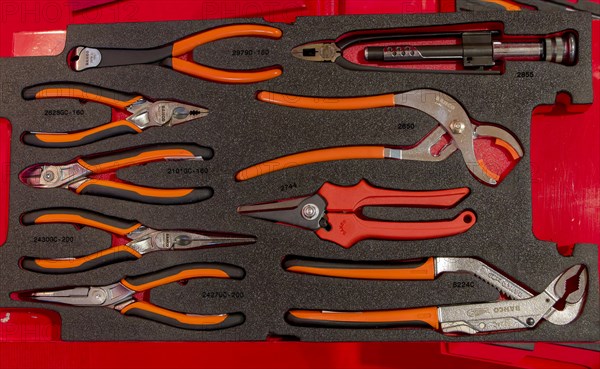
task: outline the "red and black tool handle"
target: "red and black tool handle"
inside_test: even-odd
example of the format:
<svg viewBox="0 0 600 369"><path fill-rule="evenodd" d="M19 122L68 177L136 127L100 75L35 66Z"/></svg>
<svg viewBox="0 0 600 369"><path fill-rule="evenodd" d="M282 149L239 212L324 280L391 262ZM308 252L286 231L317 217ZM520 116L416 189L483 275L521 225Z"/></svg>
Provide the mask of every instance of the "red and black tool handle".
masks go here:
<svg viewBox="0 0 600 369"><path fill-rule="evenodd" d="M61 82L59 83L47 83L26 87L22 92L22 97L26 100L31 100L53 98L69 98L105 104L119 110L125 110L131 105L144 98L141 94L128 93L77 82ZM133 134L142 132L141 128L125 119L111 122L92 128L65 133L25 132L21 135L21 141L28 145L47 148L63 148L81 146L108 138L126 134Z"/></svg>
<svg viewBox="0 0 600 369"><path fill-rule="evenodd" d="M125 167L145 164L158 161L177 160L208 160L212 158L214 151L210 148L191 143L182 143L180 144L158 144L141 146L113 153L105 153L77 158L77 162L86 169L95 174L109 173ZM146 187L127 183L98 179L89 179L76 188L75 192L79 194L99 196L151 204L168 205L188 204L202 201L212 197L213 191L211 187L189 188L178 188L174 189Z"/></svg>
<svg viewBox="0 0 600 369"><path fill-rule="evenodd" d="M245 320L244 314L240 312L224 314L200 315L178 312L166 309L145 301L135 301L121 309L122 314L130 316L136 316L179 328L194 330L213 330L229 328L242 324ZM219 278L240 280L244 278L246 272L241 268L231 264L217 263L190 263L172 267L159 271L131 277L126 277L120 281L126 287L137 292L142 292L163 285L174 282L196 278Z"/></svg>
<svg viewBox="0 0 600 369"><path fill-rule="evenodd" d="M289 256L284 259L282 266L286 271L295 273L306 274L339 278L362 279L385 280L432 280L436 277L435 270L435 261L433 257L423 258L411 260L391 261L361 261L343 260L325 259L295 256Z"/></svg>
<svg viewBox="0 0 600 369"><path fill-rule="evenodd" d="M327 219L328 227L321 228L315 231L319 238L333 242L343 247L348 248L362 240L371 239L394 240L418 240L438 238L451 236L466 232L476 223L476 214L469 210L465 210L453 219L448 220L430 221L384 221L364 219L353 213L337 213L333 212L327 213Z"/></svg>
<svg viewBox="0 0 600 369"><path fill-rule="evenodd" d="M287 312L285 316L285 321L291 325L326 328L374 329L383 328L431 328L435 330L439 330L438 308L434 306L430 307L401 309L369 311L338 311L304 310L294 309Z"/></svg>
<svg viewBox="0 0 600 369"><path fill-rule="evenodd" d="M363 179L355 185L351 186L340 186L327 182L321 187L317 193L327 200L327 211L356 211L363 207L370 206L403 206L424 207L447 208L453 207L470 193L470 189L465 187L443 190L419 191L412 191L389 189L374 187L367 181Z"/></svg>

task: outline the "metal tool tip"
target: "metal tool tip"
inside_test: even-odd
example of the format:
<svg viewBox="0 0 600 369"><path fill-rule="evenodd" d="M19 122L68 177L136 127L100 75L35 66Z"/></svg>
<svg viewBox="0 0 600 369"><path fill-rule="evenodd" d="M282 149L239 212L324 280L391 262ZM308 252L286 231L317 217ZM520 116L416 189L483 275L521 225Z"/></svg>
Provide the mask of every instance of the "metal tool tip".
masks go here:
<svg viewBox="0 0 600 369"><path fill-rule="evenodd" d="M43 166L37 164L28 167L21 171L19 175L19 180L23 183L29 186L35 187L40 185L40 177L43 171Z"/></svg>
<svg viewBox="0 0 600 369"><path fill-rule="evenodd" d="M564 299L569 303L575 303L582 299L587 290L588 273L586 265L579 264L571 267L561 274L556 283L554 288L556 295Z"/></svg>
<svg viewBox="0 0 600 369"><path fill-rule="evenodd" d="M31 291L16 291L9 294L11 300L18 301L36 301L35 294L35 292Z"/></svg>

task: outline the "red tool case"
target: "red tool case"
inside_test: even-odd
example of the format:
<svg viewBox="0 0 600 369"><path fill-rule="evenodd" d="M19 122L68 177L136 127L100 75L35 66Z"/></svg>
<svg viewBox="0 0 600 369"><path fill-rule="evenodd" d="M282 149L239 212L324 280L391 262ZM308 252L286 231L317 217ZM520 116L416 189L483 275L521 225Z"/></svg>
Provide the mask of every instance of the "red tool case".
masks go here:
<svg viewBox="0 0 600 369"><path fill-rule="evenodd" d="M65 342L60 340L60 317L54 311L39 309L4 309L0 309L0 367L14 368L53 367L68 368L125 367L205 367L209 368L252 367L316 367L351 368L355 367L476 368L600 368L600 346L596 343L571 345L554 343L500 344L456 342L364 343L308 343L275 341L238 343L151 342ZM43 1L31 2L2 0L0 4L0 56L48 55L61 53L65 26L72 23L98 23L231 18L240 17L265 17L267 21L292 22L296 16L356 14L436 12L454 11L453 1L397 1L375 0L367 2L358 0L206 1L172 1L168 3L136 0L115 2L73 12L74 7L81 6L86 1ZM600 101L588 106L571 105L567 95L559 95L555 106L540 106L532 114L531 160L533 204L533 231L537 238L555 242L563 254L568 255L575 243L600 243ZM4 242L8 213L8 178L16 172L10 168L10 123L0 119L0 243ZM600 21L596 19L593 23L593 82L596 95L600 93Z"/></svg>

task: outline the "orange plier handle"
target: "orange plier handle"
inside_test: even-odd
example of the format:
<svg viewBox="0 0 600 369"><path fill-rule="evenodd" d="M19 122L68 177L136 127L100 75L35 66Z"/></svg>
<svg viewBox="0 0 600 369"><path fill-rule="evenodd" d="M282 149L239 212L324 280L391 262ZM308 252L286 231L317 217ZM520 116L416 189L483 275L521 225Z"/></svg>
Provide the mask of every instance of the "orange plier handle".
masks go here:
<svg viewBox="0 0 600 369"><path fill-rule="evenodd" d="M53 208L39 209L23 213L20 218L21 224L27 226L38 224L72 224L79 227L88 226L108 232L121 237L127 237L132 232L140 228L142 224L134 220L123 219L84 209L76 208L59 207ZM60 274L81 272L120 262L140 259L142 255L131 247L124 244L110 248L85 256L73 258L44 259L25 256L20 259L19 264L22 269L45 274Z"/></svg>
<svg viewBox="0 0 600 369"><path fill-rule="evenodd" d="M139 94L123 92L82 83L72 82L59 82L57 83L45 83L27 87L22 90L22 97L26 100L33 100L53 98L68 98L100 103L125 112L128 107L139 101L145 100L144 96ZM106 123L93 128L73 132L65 133L24 132L21 136L21 141L28 145L49 148L63 148L83 145L111 137L127 134L134 134L142 132L141 128L126 119L122 119L117 121Z"/></svg>
<svg viewBox="0 0 600 369"><path fill-rule="evenodd" d="M79 157L76 162L92 174L111 173L122 168L154 162L172 160L208 160L213 157L213 149L192 143L180 143L178 144L158 144L139 146L127 150ZM214 191L209 187L185 188L156 188L109 180L90 178L73 189L77 194L107 197L146 203L167 205L186 204L202 201L212 197Z"/></svg>
<svg viewBox="0 0 600 369"><path fill-rule="evenodd" d="M208 315L189 314L166 309L145 301L136 300L119 310L122 314L151 320L179 328L194 330L212 330L228 328L242 324L245 320L244 314L240 312ZM190 263L171 267L166 269L137 276L125 277L120 281L122 285L135 292L142 292L165 284L197 278L217 278L242 280L245 276L245 270L235 265L221 263Z"/></svg>
<svg viewBox="0 0 600 369"><path fill-rule="evenodd" d="M430 307L384 310L362 311L337 311L305 310L293 309L288 311L285 317L286 322L291 325L330 328L348 328L352 329L361 328L369 329L380 328L427 328L438 330L440 327L438 316L438 307L432 306Z"/></svg>

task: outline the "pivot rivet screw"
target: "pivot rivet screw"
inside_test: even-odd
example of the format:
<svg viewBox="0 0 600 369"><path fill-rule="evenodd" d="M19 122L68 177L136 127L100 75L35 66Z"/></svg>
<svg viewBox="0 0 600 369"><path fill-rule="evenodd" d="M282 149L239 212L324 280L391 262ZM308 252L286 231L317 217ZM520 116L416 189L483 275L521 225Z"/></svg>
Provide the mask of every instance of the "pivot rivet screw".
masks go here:
<svg viewBox="0 0 600 369"><path fill-rule="evenodd" d="M313 204L307 204L302 208L301 213L304 219L308 220L312 220L316 219L319 215L319 210L317 206Z"/></svg>

